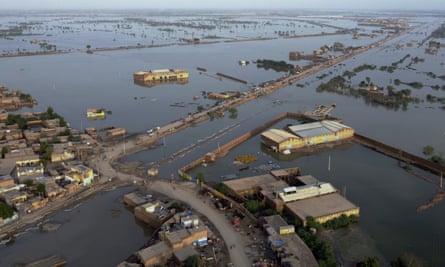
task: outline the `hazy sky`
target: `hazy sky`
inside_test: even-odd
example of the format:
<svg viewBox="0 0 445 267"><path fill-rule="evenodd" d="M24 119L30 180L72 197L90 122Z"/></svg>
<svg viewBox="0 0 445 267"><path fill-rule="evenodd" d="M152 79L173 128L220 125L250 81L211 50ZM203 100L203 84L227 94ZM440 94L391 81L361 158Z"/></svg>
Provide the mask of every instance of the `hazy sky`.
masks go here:
<svg viewBox="0 0 445 267"><path fill-rule="evenodd" d="M428 9L430 10L445 9L445 0L344 0L270 0L266 1L262 0L191 0L187 1L181 0L168 0L164 1L144 0L17 0L0 0L0 9L58 9L83 8L87 9L96 8L129 8L127 9L148 8L160 9L169 8L229 8L233 9L242 8L278 9L287 8L318 8L327 9L337 8L342 9L346 8L355 9Z"/></svg>

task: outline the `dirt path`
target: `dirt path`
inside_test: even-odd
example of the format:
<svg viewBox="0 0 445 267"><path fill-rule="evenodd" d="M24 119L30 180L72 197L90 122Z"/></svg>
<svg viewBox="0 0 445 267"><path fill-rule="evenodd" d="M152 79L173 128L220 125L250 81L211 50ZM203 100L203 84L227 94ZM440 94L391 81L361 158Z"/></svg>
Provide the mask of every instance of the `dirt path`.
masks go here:
<svg viewBox="0 0 445 267"><path fill-rule="evenodd" d="M217 229L223 238L226 245L229 248L234 245L234 248L228 250L234 266L239 267L251 266L252 262L248 258L244 250L246 244L230 223L225 216L214 208L203 202L203 200L197 196L197 185L193 184L181 184L181 187L177 184L171 184L170 182L156 181L149 186L149 189L186 203L208 218Z"/></svg>

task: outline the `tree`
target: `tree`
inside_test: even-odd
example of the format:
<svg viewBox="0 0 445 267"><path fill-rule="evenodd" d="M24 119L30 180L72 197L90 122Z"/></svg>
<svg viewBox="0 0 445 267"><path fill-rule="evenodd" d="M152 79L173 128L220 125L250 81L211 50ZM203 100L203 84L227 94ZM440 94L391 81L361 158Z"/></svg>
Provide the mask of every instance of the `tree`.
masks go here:
<svg viewBox="0 0 445 267"><path fill-rule="evenodd" d="M238 114L237 111L237 109L236 108L232 108L229 110L230 114L229 118L234 119L236 119Z"/></svg>
<svg viewBox="0 0 445 267"><path fill-rule="evenodd" d="M423 150L423 154L428 156L433 154L434 152L434 147L433 147L429 145L428 145L424 147Z"/></svg>
<svg viewBox="0 0 445 267"><path fill-rule="evenodd" d="M198 255L192 255L194 256L190 256L186 259L185 264L186 267L198 267L203 266L204 263L203 262Z"/></svg>
<svg viewBox="0 0 445 267"><path fill-rule="evenodd" d="M374 257L366 257L366 258L358 263L357 264L356 266L359 267L379 267L379 263L377 259Z"/></svg>
<svg viewBox="0 0 445 267"><path fill-rule="evenodd" d="M6 204L7 203L1 202L0 203L0 217L4 219L9 218L13 216L14 212L13 208Z"/></svg>
<svg viewBox="0 0 445 267"><path fill-rule="evenodd" d="M260 208L260 204L258 200L247 200L244 205L249 211L249 212L254 213L258 212L259 211L261 207Z"/></svg>
<svg viewBox="0 0 445 267"><path fill-rule="evenodd" d="M8 148L6 147L2 147L1 154L2 154L2 158L4 158L6 153L8 153Z"/></svg>
<svg viewBox="0 0 445 267"><path fill-rule="evenodd" d="M44 184L40 183L39 183L36 188L36 190L39 194L40 195L44 196L45 194L46 189Z"/></svg>
<svg viewBox="0 0 445 267"><path fill-rule="evenodd" d="M28 187L30 187L34 185L34 181L30 179L27 180L23 183Z"/></svg>
<svg viewBox="0 0 445 267"><path fill-rule="evenodd" d="M367 83L368 87L370 84L371 79L368 75L366 78L365 76L365 79Z"/></svg>
<svg viewBox="0 0 445 267"><path fill-rule="evenodd" d="M205 178L204 174L200 172L200 173L197 174L197 180L201 183L205 183Z"/></svg>

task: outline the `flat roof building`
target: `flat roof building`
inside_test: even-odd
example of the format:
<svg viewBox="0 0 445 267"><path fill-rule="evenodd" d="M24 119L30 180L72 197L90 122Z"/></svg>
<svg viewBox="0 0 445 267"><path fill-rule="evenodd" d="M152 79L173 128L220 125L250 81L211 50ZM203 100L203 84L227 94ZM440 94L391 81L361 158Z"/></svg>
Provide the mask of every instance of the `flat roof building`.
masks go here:
<svg viewBox="0 0 445 267"><path fill-rule="evenodd" d="M297 217L302 221L304 226L307 223L306 218L310 216L314 218L314 220L320 223L324 223L330 220L344 215L348 216L353 215L359 216L359 207L358 207L346 199L338 193L333 193L331 194L324 195L317 197L308 198L301 200L297 201L289 202L285 204L285 210L291 214Z"/></svg>
<svg viewBox="0 0 445 267"><path fill-rule="evenodd" d="M153 266L156 264L162 263L168 259L172 256L172 251L171 249L166 242L162 241L153 245L138 251L136 254L138 258L144 266Z"/></svg>
<svg viewBox="0 0 445 267"><path fill-rule="evenodd" d="M333 142L353 137L355 131L350 127L334 121L326 120L316 122L301 124L287 127L289 132L277 129L271 129L266 131L261 134L261 139L263 144L273 149L274 151L281 152L296 150L301 148L324 143Z"/></svg>
<svg viewBox="0 0 445 267"><path fill-rule="evenodd" d="M284 250L287 252L281 258L281 263L288 262L287 266L306 267L314 267L319 266L311 251L300 237L293 231L289 231L288 229L294 229L292 225L288 225L284 219L280 215L264 216L262 219L264 221L263 228L269 235L268 239L270 247L274 252L279 253Z"/></svg>

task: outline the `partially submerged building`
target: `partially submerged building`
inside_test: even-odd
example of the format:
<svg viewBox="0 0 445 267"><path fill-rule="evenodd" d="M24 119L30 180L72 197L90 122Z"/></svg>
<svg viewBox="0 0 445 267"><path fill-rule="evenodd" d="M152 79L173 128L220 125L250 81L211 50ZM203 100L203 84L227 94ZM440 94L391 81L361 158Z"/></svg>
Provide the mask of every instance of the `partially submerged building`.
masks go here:
<svg viewBox="0 0 445 267"><path fill-rule="evenodd" d="M189 75L190 74L186 71L181 69L157 69L159 70L139 71L135 72L133 76L134 76L134 80L140 82L145 82L168 81L183 80L188 79Z"/></svg>
<svg viewBox="0 0 445 267"><path fill-rule="evenodd" d="M327 120L322 121L302 124L287 127L287 130L271 129L266 131L261 134L262 143L275 151L285 153L305 147L347 139L353 137L354 133L354 129L335 121Z"/></svg>

